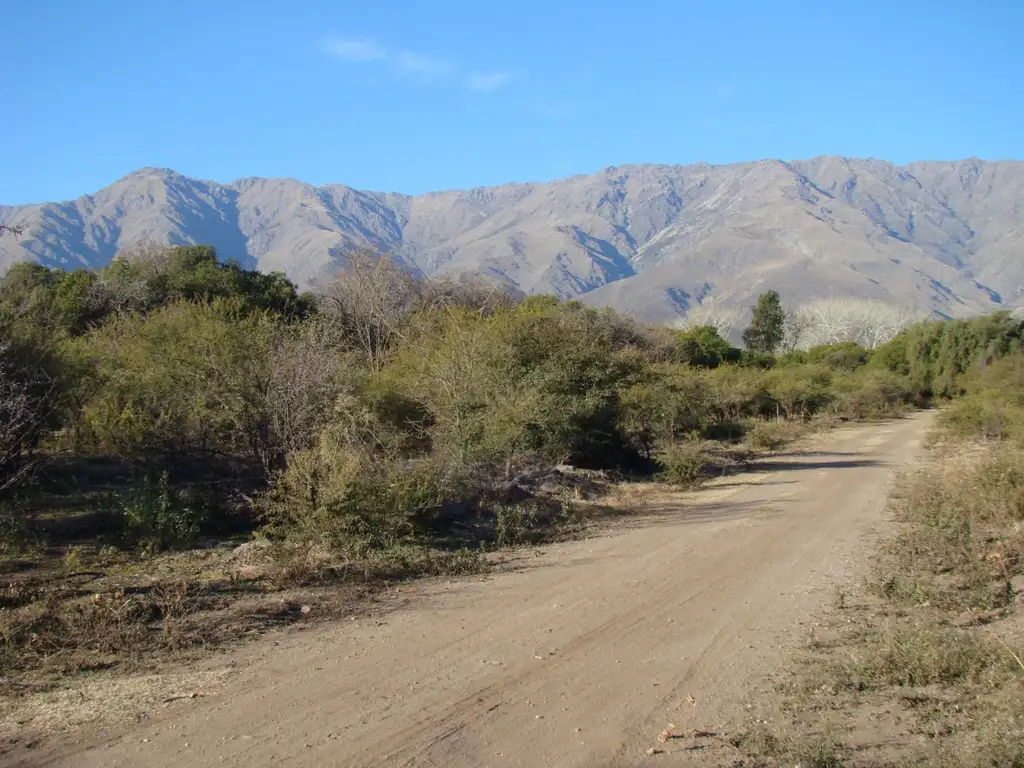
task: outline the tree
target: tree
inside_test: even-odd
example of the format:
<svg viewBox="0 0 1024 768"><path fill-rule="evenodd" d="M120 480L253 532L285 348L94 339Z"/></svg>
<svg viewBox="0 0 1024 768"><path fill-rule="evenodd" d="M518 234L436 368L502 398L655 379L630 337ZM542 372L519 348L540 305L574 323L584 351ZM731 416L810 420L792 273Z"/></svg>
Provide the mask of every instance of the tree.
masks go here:
<svg viewBox="0 0 1024 768"><path fill-rule="evenodd" d="M815 301L801 307L794 313L795 321L802 324L803 332L798 345L804 348L853 342L870 350L888 342L915 319L912 311L874 300L850 298L830 298Z"/></svg>
<svg viewBox="0 0 1024 768"><path fill-rule="evenodd" d="M10 233L16 236L21 234L23 230L20 226L8 225L0 224L0 236Z"/></svg>
<svg viewBox="0 0 1024 768"><path fill-rule="evenodd" d="M42 437L56 405L56 386L51 375L46 370L46 353L27 344L15 342L7 327L0 332L0 494L6 492L22 480L32 469L35 459L34 450Z"/></svg>
<svg viewBox="0 0 1024 768"><path fill-rule="evenodd" d="M706 302L689 308L686 314L670 323L672 328L685 331L701 327L711 327L724 339L728 339L736 327L739 321L739 310L710 302Z"/></svg>
<svg viewBox="0 0 1024 768"><path fill-rule="evenodd" d="M714 368L724 363L738 362L741 355L739 350L732 347L727 340L720 336L713 326L698 326L684 331L674 331L674 343L669 359L673 361L703 368Z"/></svg>
<svg viewBox="0 0 1024 768"><path fill-rule="evenodd" d="M424 284L389 258L367 251L359 251L348 254L346 268L335 277L323 292L322 300L324 308L354 347L362 351L371 370L378 371L382 368L387 354L402 336L410 312L421 303L425 290Z"/></svg>
<svg viewBox="0 0 1024 768"><path fill-rule="evenodd" d="M756 352L770 354L775 352L784 341L786 317L778 291L766 291L759 296L757 304L753 309L750 324L743 334L743 340L748 350Z"/></svg>

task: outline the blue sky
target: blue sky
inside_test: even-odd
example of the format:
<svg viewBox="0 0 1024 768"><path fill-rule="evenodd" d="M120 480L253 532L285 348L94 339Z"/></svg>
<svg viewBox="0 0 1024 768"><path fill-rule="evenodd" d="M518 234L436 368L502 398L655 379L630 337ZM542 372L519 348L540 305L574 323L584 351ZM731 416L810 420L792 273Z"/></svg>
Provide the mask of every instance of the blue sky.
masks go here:
<svg viewBox="0 0 1024 768"><path fill-rule="evenodd" d="M170 167L191 176L226 181L245 176L291 176L305 181L411 193L563 176L631 162L720 163L769 157L788 159L831 153L892 159L1024 158L1024 39L1024 3L1019 0L724 0L685 1L519 0L515 2L374 0L268 2L264 0L8 0L3 5L0 204L61 200L99 189L140 166Z"/></svg>

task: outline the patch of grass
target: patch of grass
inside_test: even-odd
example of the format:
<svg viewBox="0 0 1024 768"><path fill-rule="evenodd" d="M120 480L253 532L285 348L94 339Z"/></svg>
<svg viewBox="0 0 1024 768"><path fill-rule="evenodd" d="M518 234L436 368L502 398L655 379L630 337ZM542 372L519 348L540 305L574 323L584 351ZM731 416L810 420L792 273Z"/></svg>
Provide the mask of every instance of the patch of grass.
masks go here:
<svg viewBox="0 0 1024 768"><path fill-rule="evenodd" d="M768 758L782 764L799 766L803 768L842 768L845 751L833 728L826 728L795 734L780 734L764 725L759 725L734 737L731 741L732 745L748 756L759 758Z"/></svg>
<svg viewBox="0 0 1024 768"><path fill-rule="evenodd" d="M1011 657L995 643L970 629L946 625L927 615L892 618L881 627L847 636L847 644L836 657L826 661L824 671L832 690L852 689L857 690L875 689L887 686L917 687L969 683L998 685L1001 681L1018 676Z"/></svg>
<svg viewBox="0 0 1024 768"><path fill-rule="evenodd" d="M1024 478L1024 451L1007 445L994 450L963 451L906 477L896 490L891 504L895 517L905 525L888 548L888 556L880 561L875 588L889 600L987 610L1006 607L1014 600L1013 579L1024 572Z"/></svg>

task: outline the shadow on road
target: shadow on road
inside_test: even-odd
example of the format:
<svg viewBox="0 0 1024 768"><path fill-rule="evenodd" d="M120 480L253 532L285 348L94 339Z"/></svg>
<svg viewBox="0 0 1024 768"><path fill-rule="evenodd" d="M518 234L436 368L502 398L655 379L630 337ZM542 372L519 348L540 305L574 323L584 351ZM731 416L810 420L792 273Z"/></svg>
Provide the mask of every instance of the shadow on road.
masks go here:
<svg viewBox="0 0 1024 768"><path fill-rule="evenodd" d="M756 471L775 472L829 469L845 469L861 467L885 467L890 466L887 462L871 459L843 459L835 461L796 461L774 460L754 462L752 469Z"/></svg>

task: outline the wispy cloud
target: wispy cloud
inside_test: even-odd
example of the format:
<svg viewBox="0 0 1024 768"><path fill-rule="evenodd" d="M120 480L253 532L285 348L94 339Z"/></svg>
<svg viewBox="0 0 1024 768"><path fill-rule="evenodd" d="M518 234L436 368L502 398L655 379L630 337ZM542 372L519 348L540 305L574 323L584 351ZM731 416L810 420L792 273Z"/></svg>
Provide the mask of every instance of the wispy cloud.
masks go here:
<svg viewBox="0 0 1024 768"><path fill-rule="evenodd" d="M387 50L371 39L350 39L337 36L331 36L324 41L323 48L330 55L342 60L350 62L368 62L386 59L389 55Z"/></svg>
<svg viewBox="0 0 1024 768"><path fill-rule="evenodd" d="M403 72L428 77L441 77L451 74L455 68L448 62L426 55L407 50L403 50L394 55L394 61Z"/></svg>
<svg viewBox="0 0 1024 768"><path fill-rule="evenodd" d="M511 79L511 74L504 72L495 72L491 73L473 73L468 76L467 80L468 84L473 90L481 92L491 92L507 84Z"/></svg>
<svg viewBox="0 0 1024 768"><path fill-rule="evenodd" d="M399 74L433 80L446 80L481 93L490 93L506 85L513 79L507 72L483 72L464 70L448 60L431 55L406 49L392 49L371 38L350 38L333 35L326 38L321 47L326 54L340 61L352 64L363 64L370 63L389 66Z"/></svg>

